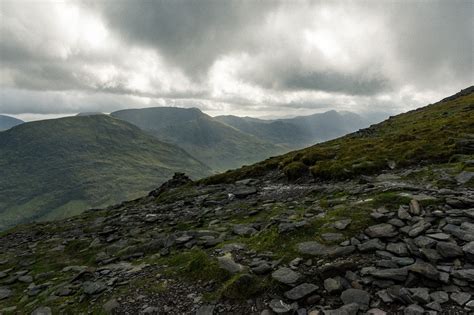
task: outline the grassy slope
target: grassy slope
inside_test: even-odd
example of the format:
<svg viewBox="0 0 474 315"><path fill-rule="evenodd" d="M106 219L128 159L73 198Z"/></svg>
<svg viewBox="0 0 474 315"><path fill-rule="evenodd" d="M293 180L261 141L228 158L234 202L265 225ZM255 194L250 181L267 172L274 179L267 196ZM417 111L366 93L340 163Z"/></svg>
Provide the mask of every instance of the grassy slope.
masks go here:
<svg viewBox="0 0 474 315"><path fill-rule="evenodd" d="M253 163L273 155L283 153L286 149L264 141L256 137L242 132L218 121L194 108L189 109L160 107L143 109L118 111L110 115L125 120L138 126L163 141L169 142L181 147L199 160L203 161L212 168L218 171L239 167L245 164Z"/></svg>
<svg viewBox="0 0 474 315"><path fill-rule="evenodd" d="M141 196L171 177L175 171L183 171L195 178L208 175L211 171L206 166L175 146L158 141L134 126L119 120L105 116L89 116L87 117L74 117L23 124L0 134L0 229L32 219L56 218L74 215L87 208L103 206Z"/></svg>
<svg viewBox="0 0 474 315"><path fill-rule="evenodd" d="M214 176L205 180L206 183L231 182L238 179L263 175L274 169L282 169L291 180L310 175L320 179L340 179L347 178L360 174L368 174L385 169L393 162L396 167L403 167L424 162L446 162L457 154L466 153L459 146L459 142L464 139L474 139L474 88L465 89L463 95L458 95L428 106L393 117L383 122L361 131L330 141L263 161L254 165L245 167Z"/></svg>

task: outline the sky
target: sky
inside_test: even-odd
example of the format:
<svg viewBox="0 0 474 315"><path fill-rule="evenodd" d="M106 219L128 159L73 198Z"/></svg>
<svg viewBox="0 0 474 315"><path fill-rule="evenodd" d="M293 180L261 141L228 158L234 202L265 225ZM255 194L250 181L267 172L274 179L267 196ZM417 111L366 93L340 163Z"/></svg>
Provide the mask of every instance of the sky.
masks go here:
<svg viewBox="0 0 474 315"><path fill-rule="evenodd" d="M333 110L346 110L362 114L378 112L395 114L435 102L474 83L474 0L393 1L368 0L358 1L260 1L204 0L200 1L168 0L129 0L113 1L89 0L51 1L0 0L0 113L30 120L56 117L91 111L110 112L121 109L160 106L197 107L211 115L230 114L259 117L285 117Z"/></svg>

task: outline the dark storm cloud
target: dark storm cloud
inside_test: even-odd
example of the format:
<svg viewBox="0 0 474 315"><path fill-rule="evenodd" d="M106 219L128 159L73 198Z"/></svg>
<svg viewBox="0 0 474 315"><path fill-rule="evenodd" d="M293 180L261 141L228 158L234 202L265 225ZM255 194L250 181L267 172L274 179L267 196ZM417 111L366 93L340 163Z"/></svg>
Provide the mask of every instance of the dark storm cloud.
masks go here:
<svg viewBox="0 0 474 315"><path fill-rule="evenodd" d="M138 43L157 48L170 62L185 69L189 74L202 74L206 71L219 55L235 50L248 49L252 39L248 37L259 30L259 26L264 20L265 14L277 3L270 1L242 1L234 0L224 1L220 0L188 1L183 0L169 1L143 1L138 3L134 1L116 1L88 2L101 12L112 29L117 30L125 41Z"/></svg>
<svg viewBox="0 0 474 315"><path fill-rule="evenodd" d="M67 2L6 0L0 6L0 80L1 86L0 113L71 113L75 111L109 111L127 107L166 105L190 106L194 103L213 112L266 113L286 115L288 110L315 110L332 106L336 109L359 111L402 110L426 104L474 83L473 39L474 19L472 1L367 1L359 2L337 1L240 1L233 0L176 1L107 1L73 0Z"/></svg>

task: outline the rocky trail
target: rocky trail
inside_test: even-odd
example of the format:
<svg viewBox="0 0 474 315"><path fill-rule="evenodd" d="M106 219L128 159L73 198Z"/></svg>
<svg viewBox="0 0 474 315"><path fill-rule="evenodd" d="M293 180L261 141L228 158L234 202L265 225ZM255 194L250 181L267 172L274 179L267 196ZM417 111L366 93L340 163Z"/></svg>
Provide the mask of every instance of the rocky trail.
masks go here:
<svg viewBox="0 0 474 315"><path fill-rule="evenodd" d="M191 182L184 174L179 174L146 197L105 209L91 210L80 216L61 221L32 224L3 233L0 239L0 314L270 314L474 314L474 193L472 189L473 172L459 171L459 164L442 164L387 172L346 181L304 181L290 184L278 171L258 179L248 179L229 184L207 185ZM464 166L472 167L473 161L465 161Z"/></svg>

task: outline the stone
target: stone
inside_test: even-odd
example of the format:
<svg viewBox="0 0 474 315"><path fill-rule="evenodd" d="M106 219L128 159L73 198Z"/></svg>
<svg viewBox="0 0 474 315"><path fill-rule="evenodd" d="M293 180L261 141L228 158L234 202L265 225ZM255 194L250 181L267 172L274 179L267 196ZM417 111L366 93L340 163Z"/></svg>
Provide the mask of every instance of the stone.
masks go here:
<svg viewBox="0 0 474 315"><path fill-rule="evenodd" d="M466 171L462 171L462 172L458 174L455 178L459 185L460 184L464 184L468 182L473 178L474 178L474 172Z"/></svg>
<svg viewBox="0 0 474 315"><path fill-rule="evenodd" d="M31 314L32 315L52 315L52 311L51 308L47 307L38 307L40 308L36 308Z"/></svg>
<svg viewBox="0 0 474 315"><path fill-rule="evenodd" d="M242 224L238 224L233 226L233 233L238 235L241 236L251 236L258 232L257 231L257 230L250 226Z"/></svg>
<svg viewBox="0 0 474 315"><path fill-rule="evenodd" d="M397 215L399 219L403 220L407 220L411 219L411 215L407 212L409 211L402 207L399 207L398 212L397 210Z"/></svg>
<svg viewBox="0 0 474 315"><path fill-rule="evenodd" d="M459 278L467 281L474 282L474 269L459 269L461 270L456 270L452 272L452 276L456 278Z"/></svg>
<svg viewBox="0 0 474 315"><path fill-rule="evenodd" d="M373 308L369 310L368 310L366 314L369 315L384 315L388 314L384 311L378 308Z"/></svg>
<svg viewBox="0 0 474 315"><path fill-rule="evenodd" d="M289 285L294 285L301 279L302 275L286 267L282 267L272 273L272 278L281 283Z"/></svg>
<svg viewBox="0 0 474 315"><path fill-rule="evenodd" d="M458 305L463 306L467 302L470 300L471 296L472 295L466 292L455 292L450 295L450 299L458 304Z"/></svg>
<svg viewBox="0 0 474 315"><path fill-rule="evenodd" d="M463 252L462 248L457 245L456 243L446 242L438 242L436 246L437 251L442 257L447 258L453 258L463 256Z"/></svg>
<svg viewBox="0 0 474 315"><path fill-rule="evenodd" d="M251 270L254 274L261 275L269 273L272 269L272 267L269 262L264 261L259 264L255 266L252 267Z"/></svg>
<svg viewBox="0 0 474 315"><path fill-rule="evenodd" d="M398 242L400 243L390 243L386 246L386 250L393 253L398 256L408 256L408 250L406 244L404 243Z"/></svg>
<svg viewBox="0 0 474 315"><path fill-rule="evenodd" d="M432 234L427 234L426 236L434 239L440 241L446 241L450 239L451 238L450 235L449 235L445 233L434 233Z"/></svg>
<svg viewBox="0 0 474 315"><path fill-rule="evenodd" d="M375 277L385 279L390 279L398 281L405 281L408 275L408 269L406 268L393 268L389 269L381 269L373 271L370 274Z"/></svg>
<svg viewBox="0 0 474 315"><path fill-rule="evenodd" d="M352 220L350 219L344 219L342 220L337 221L334 223L334 227L339 230L345 230L352 222Z"/></svg>
<svg viewBox="0 0 474 315"><path fill-rule="evenodd" d="M328 293L340 292L343 288L342 282L341 282L340 278L329 278L325 280L324 281L324 287Z"/></svg>
<svg viewBox="0 0 474 315"><path fill-rule="evenodd" d="M421 213L421 207L419 203L416 199L412 199L410 202L409 207L409 211L412 215L417 216L419 216Z"/></svg>
<svg viewBox="0 0 474 315"><path fill-rule="evenodd" d="M323 233L321 236L321 238L328 242L337 242L341 241L344 237L341 233Z"/></svg>
<svg viewBox="0 0 474 315"><path fill-rule="evenodd" d="M432 300L441 304L445 303L449 301L449 298L448 293L447 293L443 291L435 291L430 294L430 296L432 299Z"/></svg>
<svg viewBox="0 0 474 315"><path fill-rule="evenodd" d="M463 251L466 256L466 258L472 262L474 262L474 241L472 241L470 242L465 244L462 248Z"/></svg>
<svg viewBox="0 0 474 315"><path fill-rule="evenodd" d="M398 233L393 225L386 223L382 223L380 224L375 225L368 227L365 231L365 232L369 237L374 238L387 238L392 237L397 235Z"/></svg>
<svg viewBox="0 0 474 315"><path fill-rule="evenodd" d="M269 304L270 307L274 313L283 315L292 314L296 310L297 306L293 304L288 304L278 299L272 299Z"/></svg>
<svg viewBox="0 0 474 315"><path fill-rule="evenodd" d="M109 300L103 305L103 309L106 314L113 314L116 309L119 308L120 304L118 302L115 298L113 298Z"/></svg>
<svg viewBox="0 0 474 315"><path fill-rule="evenodd" d="M333 258L338 257L349 255L355 251L355 246L352 245L348 246L327 246L315 241L311 241L307 242L297 243L297 249L300 254L317 256L320 257L329 257Z"/></svg>
<svg viewBox="0 0 474 315"><path fill-rule="evenodd" d="M421 306L414 304L412 304L410 305L404 309L404 315L423 315L425 311Z"/></svg>
<svg viewBox="0 0 474 315"><path fill-rule="evenodd" d="M245 198L250 195L256 194L257 192L257 191L256 187L241 186L243 187L238 187L233 191L233 195L237 198L241 199Z"/></svg>
<svg viewBox="0 0 474 315"><path fill-rule="evenodd" d="M410 271L424 276L427 278L434 280L438 280L440 274L438 270L432 265L428 263L421 260L417 260L414 264L407 267Z"/></svg>
<svg viewBox="0 0 474 315"><path fill-rule="evenodd" d="M432 302L431 302L425 305L427 308L438 312L441 312L442 311L442 307L441 306L438 302L434 301ZM435 311L435 315L436 315L436 313Z"/></svg>
<svg viewBox="0 0 474 315"><path fill-rule="evenodd" d="M426 288L412 288L408 290L412 293L412 296L413 300L419 303L424 304L428 303L430 300L429 290Z"/></svg>
<svg viewBox="0 0 474 315"><path fill-rule="evenodd" d="M472 301L467 302L465 306L466 308L470 310L474 310L474 300L470 300Z"/></svg>
<svg viewBox="0 0 474 315"><path fill-rule="evenodd" d="M359 308L364 310L368 309L368 308L370 301L370 294L367 292L363 290L357 289L351 289L353 288L343 291L340 298L344 304L348 304L355 303L359 305Z"/></svg>
<svg viewBox="0 0 474 315"><path fill-rule="evenodd" d="M97 281L98 282L89 281L85 281L82 285L83 289L85 294L90 295L92 295L100 293L106 289L106 285L101 282Z"/></svg>
<svg viewBox="0 0 474 315"><path fill-rule="evenodd" d="M217 258L219 267L222 269L227 271L232 274L238 273L243 271L244 267L240 264L236 263L233 259L231 254L229 253L225 255Z"/></svg>
<svg viewBox="0 0 474 315"><path fill-rule="evenodd" d="M333 310L325 310L323 311L324 315L357 315L358 311L360 307L359 304L355 303L349 303L351 304L344 305L341 307L337 309Z"/></svg>
<svg viewBox="0 0 474 315"><path fill-rule="evenodd" d="M291 300L299 300L311 294L317 290L318 290L318 286L308 283L303 283L284 293L285 297Z"/></svg>
<svg viewBox="0 0 474 315"><path fill-rule="evenodd" d="M358 250L362 252L370 252L378 250L384 250L386 246L385 245L382 241L377 238L375 238L367 241L358 245L357 246Z"/></svg>
<svg viewBox="0 0 474 315"><path fill-rule="evenodd" d="M431 227L431 224L421 219L421 220L414 224L409 231L408 234L411 237L415 237L419 235Z"/></svg>
<svg viewBox="0 0 474 315"><path fill-rule="evenodd" d="M8 298L13 294L12 290L8 289L10 288L4 287L0 287L0 300L2 300Z"/></svg>
<svg viewBox="0 0 474 315"><path fill-rule="evenodd" d="M213 315L214 313L215 306L214 305L206 304L199 307L196 312L196 315Z"/></svg>

